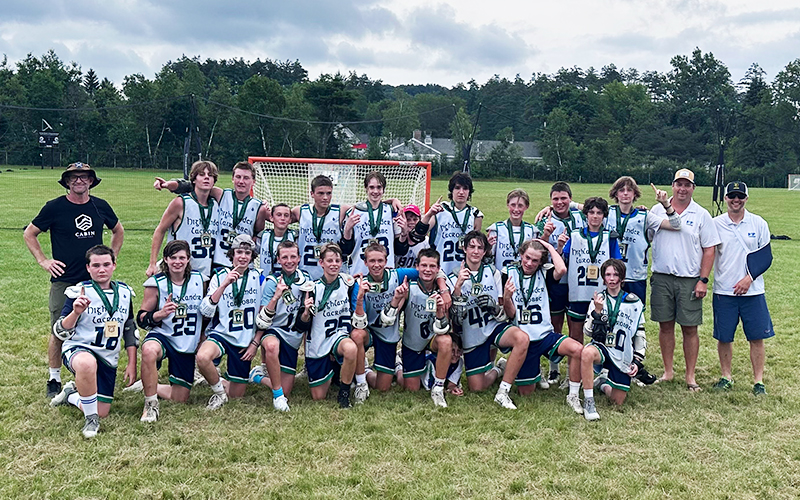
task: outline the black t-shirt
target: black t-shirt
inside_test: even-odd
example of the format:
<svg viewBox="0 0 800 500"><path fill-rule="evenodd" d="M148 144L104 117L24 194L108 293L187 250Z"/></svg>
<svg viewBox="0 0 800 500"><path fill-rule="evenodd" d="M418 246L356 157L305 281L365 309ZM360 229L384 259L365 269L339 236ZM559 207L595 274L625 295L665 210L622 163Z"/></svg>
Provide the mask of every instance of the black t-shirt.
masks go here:
<svg viewBox="0 0 800 500"><path fill-rule="evenodd" d="M85 263L85 254L88 249L103 242L103 224L112 229L118 224L118 219L111 207L105 200L92 196L86 204L76 204L69 201L65 195L45 203L46 204L31 223L43 232L50 231L53 258L64 263L66 267L64 274L57 278L51 277L51 281L61 281L73 284L90 279Z"/></svg>

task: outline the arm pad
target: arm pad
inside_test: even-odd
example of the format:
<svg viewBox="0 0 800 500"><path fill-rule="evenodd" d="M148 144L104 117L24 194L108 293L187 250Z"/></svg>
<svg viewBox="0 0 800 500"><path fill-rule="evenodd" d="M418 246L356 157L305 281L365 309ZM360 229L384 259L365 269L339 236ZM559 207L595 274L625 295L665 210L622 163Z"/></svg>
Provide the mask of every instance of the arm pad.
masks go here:
<svg viewBox="0 0 800 500"><path fill-rule="evenodd" d="M367 328L368 324L368 318L366 314L358 315L360 314L352 314L352 327L356 329L360 329L362 330Z"/></svg>
<svg viewBox="0 0 800 500"><path fill-rule="evenodd" d="M272 325L275 314L275 311L268 311L267 307L263 307L259 312L256 319L256 325L258 330L266 330Z"/></svg>
<svg viewBox="0 0 800 500"><path fill-rule="evenodd" d="M397 317L397 308L391 306L391 304L387 304L386 308L380 312L380 322L382 327L387 327L392 325L396 323Z"/></svg>
<svg viewBox="0 0 800 500"><path fill-rule="evenodd" d="M217 309L217 304L213 304L210 299L210 296L205 296L201 302L200 307L200 311L203 317L213 317Z"/></svg>
<svg viewBox="0 0 800 500"><path fill-rule="evenodd" d="M123 339L125 348L132 347L139 347L139 333L136 327L134 319L130 316L125 323L123 329Z"/></svg>
<svg viewBox="0 0 800 500"><path fill-rule="evenodd" d="M674 212L670 215L668 215L668 219L672 228L675 229L679 229L681 226L681 219L677 212Z"/></svg>
<svg viewBox="0 0 800 500"><path fill-rule="evenodd" d="M178 186L174 192L176 194L180 194L191 193L193 190L193 186L190 180L179 178L169 179L178 183Z"/></svg>
<svg viewBox="0 0 800 500"><path fill-rule="evenodd" d="M75 328L69 329L65 329L62 325L62 320L65 318L62 316L54 323L53 328L53 333L57 338L63 342L72 338L75 332Z"/></svg>
<svg viewBox="0 0 800 500"><path fill-rule="evenodd" d="M155 311L149 311L139 310L137 314L137 320L139 327L144 329L149 330L161 325L163 323L160 321L156 322L153 316Z"/></svg>
<svg viewBox="0 0 800 500"><path fill-rule="evenodd" d="M645 357L647 346L647 342L644 327L638 328L632 339L633 344L634 356L635 358L644 359Z"/></svg>

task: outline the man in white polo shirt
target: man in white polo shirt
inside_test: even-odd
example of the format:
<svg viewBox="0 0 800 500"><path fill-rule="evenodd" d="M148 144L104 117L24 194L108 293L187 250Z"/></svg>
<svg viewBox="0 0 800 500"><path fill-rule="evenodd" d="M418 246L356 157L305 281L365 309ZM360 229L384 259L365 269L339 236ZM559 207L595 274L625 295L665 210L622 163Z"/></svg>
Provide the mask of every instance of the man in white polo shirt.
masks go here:
<svg viewBox="0 0 800 500"><path fill-rule="evenodd" d="M665 371L659 381L668 381L674 379L675 322L681 326L686 370L685 380L689 391L694 392L701 390L695 379L695 370L699 348L698 325L702 324L702 298L706 296L708 289L708 278L714 262L715 246L721 243L710 213L692 199L695 186L693 171L686 169L676 171L672 186L673 195L667 208L657 203L652 210L653 214L666 218L666 211L672 206L681 218L680 231L657 231L653 240L651 288L651 319L659 323L659 339Z"/></svg>
<svg viewBox="0 0 800 500"><path fill-rule="evenodd" d="M717 341L722 377L713 387L718 390L730 390L733 386L731 365L732 361L734 335L741 317L744 333L750 345L750 356L754 374L753 393L758 396L766 394L763 378L765 355L764 339L774 336L773 326L766 302L763 272L767 266L748 266L748 255L767 246L770 241L770 233L768 225L764 219L744 209L748 198L748 189L745 183L736 181L727 184L724 193L728 212L713 218L722 243L716 249L713 305L714 319L714 337Z"/></svg>

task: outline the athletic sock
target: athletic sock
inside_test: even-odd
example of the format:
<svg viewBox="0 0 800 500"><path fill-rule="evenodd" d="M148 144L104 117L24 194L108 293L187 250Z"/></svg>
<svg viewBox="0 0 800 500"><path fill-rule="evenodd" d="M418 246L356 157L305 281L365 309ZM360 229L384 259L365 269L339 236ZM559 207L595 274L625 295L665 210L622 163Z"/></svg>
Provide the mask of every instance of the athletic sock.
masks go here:
<svg viewBox="0 0 800 500"><path fill-rule="evenodd" d="M445 379L441 379L434 377L434 380L433 389L439 388L443 388L444 387Z"/></svg>
<svg viewBox="0 0 800 500"><path fill-rule="evenodd" d="M279 388L275 390L272 390L273 395L273 399L276 399L284 395L284 393L282 387Z"/></svg>
<svg viewBox="0 0 800 500"><path fill-rule="evenodd" d="M583 389L585 399L592 398L593 398L593 388L591 389Z"/></svg>
<svg viewBox="0 0 800 500"><path fill-rule="evenodd" d="M217 394L222 394L225 392L222 380L221 378L217 383L210 386L213 392Z"/></svg>
<svg viewBox="0 0 800 500"><path fill-rule="evenodd" d="M80 401L81 400L80 396L77 392L73 392L73 393L69 395L67 399L69 403L76 407L80 409L81 408Z"/></svg>
<svg viewBox="0 0 800 500"><path fill-rule="evenodd" d="M362 374L356 374L355 376L356 384L363 384L367 382L366 377L366 373Z"/></svg>
<svg viewBox="0 0 800 500"><path fill-rule="evenodd" d="M579 396L579 391L581 387L581 382L574 382L570 380L569 383L569 395Z"/></svg>
<svg viewBox="0 0 800 500"><path fill-rule="evenodd" d="M151 396L145 396L145 402L156 402L158 398L157 394L155 394Z"/></svg>
<svg viewBox="0 0 800 500"><path fill-rule="evenodd" d="M264 376L260 374L258 374L253 377L253 382L256 384L261 384L262 380L263 380Z"/></svg>
<svg viewBox="0 0 800 500"><path fill-rule="evenodd" d="M507 394L509 392L511 388L511 384L504 381L501 381L500 385L499 386L498 393L502 392L503 393Z"/></svg>
<svg viewBox="0 0 800 500"><path fill-rule="evenodd" d="M53 367L49 368L49 379L47 380L54 380L60 383L61 381L61 369L59 368L51 368Z"/></svg>
<svg viewBox="0 0 800 500"><path fill-rule="evenodd" d="M87 397L80 397L80 406L85 416L93 415L94 414L98 414L98 409L97 392Z"/></svg>

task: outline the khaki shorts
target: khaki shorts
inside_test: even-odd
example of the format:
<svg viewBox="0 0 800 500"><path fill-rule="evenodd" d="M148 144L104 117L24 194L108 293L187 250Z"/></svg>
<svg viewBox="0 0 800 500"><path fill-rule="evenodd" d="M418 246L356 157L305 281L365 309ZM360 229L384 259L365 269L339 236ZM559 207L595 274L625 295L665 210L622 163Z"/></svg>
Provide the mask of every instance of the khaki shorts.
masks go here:
<svg viewBox="0 0 800 500"><path fill-rule="evenodd" d="M667 274L653 273L650 278L651 296L650 300L651 320L657 322L665 322L674 321L683 326L697 326L702 324L702 299L695 298L693 292L699 278L693 277L679 277Z"/></svg>
<svg viewBox="0 0 800 500"><path fill-rule="evenodd" d="M49 296L49 308L51 324L51 331L54 324L60 316L66 300L66 297L64 293L69 286L71 286L69 282L57 281L55 282L51 282L51 286Z"/></svg>

